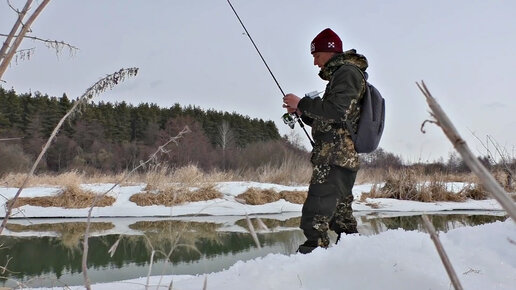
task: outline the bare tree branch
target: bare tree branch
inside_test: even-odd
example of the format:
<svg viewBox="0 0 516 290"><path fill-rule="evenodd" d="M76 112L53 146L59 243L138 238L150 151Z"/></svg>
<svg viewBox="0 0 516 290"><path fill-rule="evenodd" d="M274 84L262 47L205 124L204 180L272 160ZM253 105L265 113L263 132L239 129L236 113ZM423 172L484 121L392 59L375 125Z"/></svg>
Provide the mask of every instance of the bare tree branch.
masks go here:
<svg viewBox="0 0 516 290"><path fill-rule="evenodd" d="M7 0L7 3L10 8L16 13L18 14L21 12L13 6L9 0Z"/></svg>
<svg viewBox="0 0 516 290"><path fill-rule="evenodd" d="M500 158L500 162L503 170L506 174L506 188L510 192L513 188L513 182L516 181L514 172L511 168L510 164L514 157L511 157L507 150L500 145L492 136L488 135L486 137L486 144L477 136L472 132L471 133L480 143L486 150L489 158L493 161L493 164L496 164L495 159L495 155L491 151L489 147L489 141L493 144L495 150L498 154Z"/></svg>
<svg viewBox="0 0 516 290"><path fill-rule="evenodd" d="M63 48L68 48L70 52L70 56L71 55L80 49L70 44L63 41L60 41L48 39L39 38L39 37L25 35L24 38L30 39L44 43L47 47L52 48L56 50L56 53L60 53ZM8 37L9 35L4 34L0 33L0 36ZM19 53L23 50L20 50L15 53ZM18 38L18 35L13 36ZM34 48L30 49L33 50Z"/></svg>
<svg viewBox="0 0 516 290"><path fill-rule="evenodd" d="M5 61L4 59L7 54L6 53L6 52L9 47L11 42L19 28L22 23L22 21L29 9L32 2L32 0L28 0L25 5L21 12L16 11L11 5L9 1L8 3L10 7L18 13L18 17L17 20L13 26L11 30L3 44L1 49L0 50L0 65L2 65ZM4 73L0 73L0 79L3 74Z"/></svg>
<svg viewBox="0 0 516 290"><path fill-rule="evenodd" d="M455 148L459 153L468 167L477 175L484 186L507 212L514 222L516 223L516 205L505 191L495 179L471 151L456 129L451 121L431 94L422 80L421 85L416 83L419 88L425 97L431 110L431 116L435 118L438 126L440 126L443 131Z"/></svg>
<svg viewBox="0 0 516 290"><path fill-rule="evenodd" d="M7 53L4 50L4 46L0 51L0 60L1 58L0 67L0 79L1 79L9 64L12 58L16 52L23 39L25 35L29 30L32 24L46 6L51 0L43 0L22 28L19 34L15 38L14 36L20 25L25 14L30 7L30 2L33 0L28 0L24 8L20 14L17 21L13 27L10 34L14 40ZM4 42L5 50L9 47L10 42L10 38L9 41ZM27 10L24 9L27 8Z"/></svg>
<svg viewBox="0 0 516 290"><path fill-rule="evenodd" d="M26 35L25 34L24 38L30 39L42 42L48 44L56 44L64 46L69 48L72 50L78 50L80 49L76 47L63 41L60 41L48 39L44 39L39 37ZM0 36L8 37L9 35L1 33L0 32ZM18 35L14 35L14 37L18 37Z"/></svg>

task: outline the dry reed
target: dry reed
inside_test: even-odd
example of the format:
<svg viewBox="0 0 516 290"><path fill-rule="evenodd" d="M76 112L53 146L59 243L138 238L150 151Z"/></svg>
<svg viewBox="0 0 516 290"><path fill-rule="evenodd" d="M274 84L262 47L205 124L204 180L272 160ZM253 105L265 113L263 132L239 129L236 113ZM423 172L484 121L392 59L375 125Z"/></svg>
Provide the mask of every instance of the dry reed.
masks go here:
<svg viewBox="0 0 516 290"><path fill-rule="evenodd" d="M250 187L244 192L236 196L237 199L243 200L246 204L253 205L260 205L269 203L277 201L280 199L280 194L272 189L261 189Z"/></svg>
<svg viewBox="0 0 516 290"><path fill-rule="evenodd" d="M32 197L33 198L25 197L21 197L16 200L13 207L15 208L27 205L45 207L81 208L89 208L96 196L95 193L81 189L80 186L71 184L66 186L60 193L54 196ZM115 198L108 196L103 196L96 205L100 207L111 206L115 202ZM13 202L9 199L8 203L9 205Z"/></svg>
<svg viewBox="0 0 516 290"><path fill-rule="evenodd" d="M460 192L456 193L447 189L446 183L441 175L433 175L430 179L430 181L425 181L423 176L416 171L410 170L401 170L396 172L391 171L386 178L384 184L380 187L377 183L372 187L371 191L367 193L363 193L360 200L364 202L366 198L392 198L402 200L409 200L425 202L446 201L451 201L458 202L466 200L467 197Z"/></svg>
<svg viewBox="0 0 516 290"><path fill-rule="evenodd" d="M223 171L215 170L205 172L195 165L189 165L177 168L159 167L149 170L144 173L134 174L124 180L123 185L139 183L147 183L147 190L157 190L161 188L170 186L173 183L180 183L184 185L193 186L205 183L209 183L231 181L253 181L288 185L299 184L308 184L311 174L312 168L310 163L303 163L286 160L280 166L266 165L257 168L253 168ZM98 172L88 174L73 170L59 174L43 174L32 176L25 187L44 186L61 186L68 180L74 180L75 184L115 183L128 174L124 172L116 174L105 174ZM27 174L12 173L1 176L0 185L8 187L20 187Z"/></svg>
<svg viewBox="0 0 516 290"><path fill-rule="evenodd" d="M161 205L170 206L182 204L189 202L205 201L220 198L222 198L222 193L215 189L213 185L209 185L193 191L184 187L170 187L166 188L161 191L153 192L149 191L135 194L130 197L130 201L134 202L139 206Z"/></svg>
<svg viewBox="0 0 516 290"><path fill-rule="evenodd" d="M305 191L281 191L279 194L281 199L283 199L289 202L299 204L304 204L305 201L308 193Z"/></svg>
<svg viewBox="0 0 516 290"><path fill-rule="evenodd" d="M41 174L32 176L25 187L44 186L61 186L68 183L83 184L106 183L112 183L120 179L126 173L122 173L107 175L109 174L96 173L88 175L82 172L74 170L58 174ZM20 187L26 177L26 173L11 173L4 176L0 179L0 184L7 187ZM138 178L132 178L123 184L133 184L138 182Z"/></svg>
<svg viewBox="0 0 516 290"><path fill-rule="evenodd" d="M484 187L478 184L470 184L466 186L461 190L461 194L467 198L475 200L484 200L489 198L490 194L486 191Z"/></svg>
<svg viewBox="0 0 516 290"><path fill-rule="evenodd" d="M269 164L253 169L249 169L243 172L243 177L249 180L254 181L288 185L297 184L306 184L310 181L312 170L312 166L309 161L301 160L294 157L286 157L281 163L280 167Z"/></svg>
<svg viewBox="0 0 516 290"><path fill-rule="evenodd" d="M214 170L210 172L205 172L203 171L195 165L191 164L186 166L173 169L166 166L158 167L148 171L143 175L142 179L146 184L145 190L150 191L156 190L161 191L167 190L173 184L180 184L184 186L202 186L202 184L228 181L239 180L233 172L225 172Z"/></svg>

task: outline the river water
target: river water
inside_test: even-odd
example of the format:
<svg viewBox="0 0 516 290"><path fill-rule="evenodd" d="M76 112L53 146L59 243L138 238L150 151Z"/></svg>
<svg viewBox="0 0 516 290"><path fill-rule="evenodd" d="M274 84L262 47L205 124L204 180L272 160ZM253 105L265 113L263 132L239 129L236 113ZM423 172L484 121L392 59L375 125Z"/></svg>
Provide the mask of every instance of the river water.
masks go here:
<svg viewBox="0 0 516 290"><path fill-rule="evenodd" d="M201 216L174 218L130 218L92 219L92 236L89 240L88 275L92 283L116 281L148 276L151 255L153 259L151 274L156 275L202 274L220 271L229 267L240 260L247 260L273 253L292 254L305 239L298 227L301 213L287 213L287 214L251 216L249 220L258 234L259 247L250 233L247 218L243 216L216 217L212 216ZM83 277L81 272L82 248L81 243L86 224L84 219L71 219L49 219L11 220L0 239L0 266L7 265L8 271L4 272L0 281L1 286L13 287L21 285L28 287L83 285ZM374 213L360 212L355 214L360 235L373 235L391 229L399 229L424 231L420 213ZM437 230L443 232L459 227L471 226L506 220L504 212L453 211L435 213L429 216ZM112 256L108 253L110 249L118 240L118 246ZM335 241L335 234L330 237ZM266 228L260 226L265 224Z"/></svg>

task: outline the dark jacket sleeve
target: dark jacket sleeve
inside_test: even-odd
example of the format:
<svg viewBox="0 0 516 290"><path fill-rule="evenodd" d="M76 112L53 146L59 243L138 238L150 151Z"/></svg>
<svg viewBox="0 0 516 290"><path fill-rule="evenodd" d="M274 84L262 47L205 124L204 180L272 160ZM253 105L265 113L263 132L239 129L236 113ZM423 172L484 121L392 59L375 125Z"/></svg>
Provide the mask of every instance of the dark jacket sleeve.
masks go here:
<svg viewBox="0 0 516 290"><path fill-rule="evenodd" d="M301 119L306 125L311 126L313 122L313 119L304 115L301 115Z"/></svg>
<svg viewBox="0 0 516 290"><path fill-rule="evenodd" d="M333 75L327 87L323 98L318 98L312 99L308 97L305 97L300 100L298 107L305 118L308 118L320 120L332 123L339 123L347 119L346 113L353 99L359 99L363 89L363 77L356 67L349 65L342 65Z"/></svg>

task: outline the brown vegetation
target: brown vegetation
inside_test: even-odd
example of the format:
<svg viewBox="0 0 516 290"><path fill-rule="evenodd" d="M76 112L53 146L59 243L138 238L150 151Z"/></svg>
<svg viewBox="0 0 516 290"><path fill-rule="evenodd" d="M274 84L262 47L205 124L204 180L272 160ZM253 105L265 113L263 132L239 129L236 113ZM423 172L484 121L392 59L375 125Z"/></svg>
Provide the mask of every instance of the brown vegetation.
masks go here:
<svg viewBox="0 0 516 290"><path fill-rule="evenodd" d="M152 190L163 191L169 189L174 184L180 184L183 186L189 186L193 187L209 183L229 181L237 180L236 175L231 172L223 172L214 170L210 172L205 172L195 165L190 164L186 166L177 168L171 168L167 166L161 166L148 171L139 178L141 181L146 183L145 191L154 191Z"/></svg>
<svg viewBox="0 0 516 290"><path fill-rule="evenodd" d="M222 196L221 192L214 192L213 186L205 186L216 182L235 181L253 181L292 185L292 179L306 179L302 184L308 184L311 168L310 164L301 165L291 160L284 163L279 169L265 166L255 170L251 169L239 171L222 171L214 170L207 173L195 165L188 165L180 168L156 167L144 173L131 176L124 184L146 183L145 191L130 198L139 205L163 204L168 206L187 202L214 199ZM415 166L410 168L388 169L366 167L358 172L357 184L371 182L375 184L370 192L363 194L362 199L368 198L392 198L406 200L414 200L427 202L438 201L463 201L469 198L474 199L486 199L490 196L478 183L477 179L469 173L456 173L452 174L434 173L428 173L420 167ZM116 175L97 174L89 175L75 170L57 175L44 174L35 176L30 179L30 186L61 186L65 188L61 194L51 197L22 198L15 205L20 206L27 204L41 206L60 206L68 208L84 208L90 206L95 193L80 192L79 184L112 183L122 179L123 173ZM307 193L302 191L287 191L277 192L273 190L263 190L252 188L237 197L247 204L262 204L283 199L292 203L303 204ZM16 187L20 186L26 174L6 174L0 181L1 186ZM464 182L469 184L459 192L451 192L446 187L446 182ZM101 201L99 206L105 206L113 203L114 199L110 197L104 197ZM501 182L507 178L504 172L496 172L495 176ZM196 191L186 190L196 187L201 189Z"/></svg>
<svg viewBox="0 0 516 290"><path fill-rule="evenodd" d="M26 205L45 207L81 208L87 208L91 207L96 196L96 194L82 189L77 185L67 185L59 194L54 196L32 197L33 198L25 197L21 197L17 199L14 205L14 208L20 207ZM108 196L104 196L98 200L96 204L97 207L103 207L112 205L115 201L115 198ZM10 199L8 203L9 205L12 201Z"/></svg>
<svg viewBox="0 0 516 290"><path fill-rule="evenodd" d="M25 171L29 169L31 164L30 159L27 155L23 153L23 149L20 145L16 144L8 144L7 142L3 142L0 147L0 160L2 160L2 166L0 166L0 176L7 174L12 171L16 172Z"/></svg>
<svg viewBox="0 0 516 290"><path fill-rule="evenodd" d="M426 175L417 170L402 169L397 171L389 171L382 186L378 184L373 185L371 191L367 193L363 193L360 200L364 201L368 198L392 198L402 200L411 200L425 202L446 201L461 202L468 199L481 200L489 198L489 195L482 186L477 183L470 183L458 192L453 191L448 189L446 183L450 181L449 176L440 174ZM475 178L469 177L473 180Z"/></svg>
<svg viewBox="0 0 516 290"><path fill-rule="evenodd" d="M278 194L280 194L280 198L281 198L289 202L299 204L304 204L305 201L308 193L305 191L282 191Z"/></svg>
<svg viewBox="0 0 516 290"><path fill-rule="evenodd" d="M66 172L59 174L41 174L32 176L28 181L27 187L42 186L62 186L65 184L82 184L105 183L114 183L118 180L122 180L125 174L123 173L108 175L110 174L105 174L97 173L89 175L78 171L73 170L73 171ZM10 173L3 176L0 180L0 185L8 187L20 187L26 177L27 173ZM141 181L138 176L134 176L125 181L124 184L133 184Z"/></svg>
<svg viewBox="0 0 516 290"><path fill-rule="evenodd" d="M222 171L218 170L204 171L199 167L192 164L176 168L172 168L165 166L158 167L139 174L134 174L127 178L122 185L141 183L147 183L147 190L154 190L169 186L173 183L180 183L184 185L194 186L199 184L219 182L236 181L253 181L288 185L297 184L308 184L312 168L309 162L303 165L287 160L279 168L269 165L265 165L255 169L249 168L245 170L230 170ZM87 173L74 170L59 174L42 174L36 175L30 178L27 187L42 186L61 186L72 181L76 184L115 183L127 175L123 172L110 175L97 172L87 174ZM8 187L20 187L26 177L26 173L9 173L0 177L0 185Z"/></svg>
<svg viewBox="0 0 516 290"><path fill-rule="evenodd" d="M490 195L484 188L484 187L478 184L472 184L465 186L463 190L462 188L461 194L467 198L475 200L483 200L487 199L491 196Z"/></svg>
<svg viewBox="0 0 516 290"><path fill-rule="evenodd" d="M280 154L282 152L274 152L274 150L286 151L283 149L274 147L267 150L265 145L257 148L252 147L247 149L249 155L258 159L267 156L278 155L274 162L262 163L261 164L257 161L248 166L244 161L241 165L243 169L239 175L246 180L250 180L260 182L264 182L289 185L296 184L307 184L310 180L312 170L312 166L307 157L288 152ZM260 150L264 150L266 152L260 152ZM252 164L256 164L256 166L252 166Z"/></svg>
<svg viewBox="0 0 516 290"><path fill-rule="evenodd" d="M280 199L279 193L271 189L260 189L251 187L244 192L236 196L236 199L243 200L246 204L253 205L260 205L269 203L274 202Z"/></svg>
<svg viewBox="0 0 516 290"><path fill-rule="evenodd" d="M135 194L130 197L130 200L140 206L162 205L169 206L183 204L189 202L193 202L210 200L218 198L222 198L223 194L216 190L213 185L210 185L193 191L183 187L170 187L158 192L146 192Z"/></svg>
<svg viewBox="0 0 516 290"><path fill-rule="evenodd" d="M446 184L442 180L439 175L433 176L430 181L425 181L422 175L413 170L400 170L395 172L391 171L386 178L384 183L381 187L377 184L374 185L369 193L363 193L360 200L365 201L366 198L392 198L402 200L410 200L426 202L443 201L464 201L465 197L461 194L450 191L446 188Z"/></svg>
<svg viewBox="0 0 516 290"><path fill-rule="evenodd" d="M278 201L279 199L283 199L287 201L292 203L303 204L307 196L307 192L299 191L285 191L277 192L271 189L260 189L251 187L243 193L236 196L236 199L241 200L246 204L253 205L260 205Z"/></svg>

